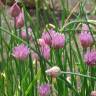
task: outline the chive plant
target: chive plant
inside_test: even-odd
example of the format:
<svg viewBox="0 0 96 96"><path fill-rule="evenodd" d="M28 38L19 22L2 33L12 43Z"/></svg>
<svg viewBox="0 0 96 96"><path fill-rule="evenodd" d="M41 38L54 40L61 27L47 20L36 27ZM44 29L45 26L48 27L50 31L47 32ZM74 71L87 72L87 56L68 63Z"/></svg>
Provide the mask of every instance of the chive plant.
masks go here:
<svg viewBox="0 0 96 96"><path fill-rule="evenodd" d="M96 77L96 60L95 39L94 28L96 24L96 20L90 20L88 17L89 14L86 13L85 7L87 0L77 2L77 6L74 6L75 10L79 7L79 11L75 14L73 9L71 13L68 8L69 8L68 1L67 3L67 7L65 6L66 2L66 0L60 0L61 4L61 12L59 17L58 16L56 12L55 6L53 0L51 0L52 7L51 9L47 2L43 2L42 6L40 6L41 3L37 0L35 0L35 9L34 17L30 15L25 3L21 0L20 0L20 4L23 6L20 9L16 2L14 8L16 8L17 9L12 12L17 12L18 10L18 16L21 11L23 15L18 17L12 18L10 12L6 13L11 9L6 5L3 5L4 10L3 8L2 12L0 9L0 92L1 96L91 96L91 92L95 94L96 84L95 85ZM84 26L83 28L81 27L85 24L87 26L88 30L84 30ZM21 31L25 31L25 36L23 39L22 36ZM82 38L80 38L80 34L82 34L82 32L87 35L82 35ZM29 26L32 29L30 33L28 31ZM46 8L47 9L43 8L43 3ZM32 40L29 39L29 36L31 36ZM11 27L10 21L12 21L12 25ZM18 28L16 24L20 25L19 26ZM60 18L60 20L58 21L58 19L56 18ZM19 45L24 45L23 47ZM33 54L34 56L36 58L33 58ZM14 3L13 5L10 7L13 7ZM8 36L8 40L7 42L7 38ZM75 16L72 18L73 15ZM31 2L30 0L29 3ZM5 7L7 6L8 8ZM8 17L10 16L11 18ZM51 20L51 25L50 23Z"/></svg>

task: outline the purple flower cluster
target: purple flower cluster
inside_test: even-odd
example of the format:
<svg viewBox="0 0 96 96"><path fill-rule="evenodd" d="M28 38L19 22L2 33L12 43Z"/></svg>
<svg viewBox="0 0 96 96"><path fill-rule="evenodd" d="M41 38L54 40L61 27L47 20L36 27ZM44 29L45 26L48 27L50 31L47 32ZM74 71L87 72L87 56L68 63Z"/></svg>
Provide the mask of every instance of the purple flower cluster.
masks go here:
<svg viewBox="0 0 96 96"><path fill-rule="evenodd" d="M40 49L41 53L46 60L48 60L50 57L50 47L48 46L50 46L57 49L59 48L63 48L64 46L65 41L65 37L64 34L58 33L56 32L52 29L51 29L47 32L43 32L42 35L41 39L38 40L39 46L40 44Z"/></svg>
<svg viewBox="0 0 96 96"><path fill-rule="evenodd" d="M84 48L90 47L92 45L93 41L93 39L90 33L91 32L83 31L85 32L81 32L80 36L79 36L81 44Z"/></svg>
<svg viewBox="0 0 96 96"><path fill-rule="evenodd" d="M85 63L89 65L90 66L96 65L96 51L90 51L92 52L87 52L84 56Z"/></svg>
<svg viewBox="0 0 96 96"><path fill-rule="evenodd" d="M82 32L81 32L79 37L81 45L82 45L82 47L86 48L91 46L93 43L93 39L89 31L89 29L87 25L85 24L83 24L82 27Z"/></svg>
<svg viewBox="0 0 96 96"><path fill-rule="evenodd" d="M54 35L55 31L52 29L47 32L43 32L42 34L42 37L40 38L44 39L46 44L51 45L52 43L52 39Z"/></svg>
<svg viewBox="0 0 96 96"><path fill-rule="evenodd" d="M13 49L13 53L12 54L16 59L23 60L27 58L29 54L29 49L26 45L22 44L18 46L17 46Z"/></svg>
<svg viewBox="0 0 96 96"><path fill-rule="evenodd" d="M23 30L22 32L21 30L21 35L22 39L27 40L27 34L25 30ZM29 38L28 38L31 42L32 40L32 35L31 34L32 30L29 26L28 30L28 34Z"/></svg>
<svg viewBox="0 0 96 96"><path fill-rule="evenodd" d="M54 48L63 48L64 46L65 40L65 38L64 34L63 34L56 32L52 29L47 32L44 32L42 35L42 39L44 39L46 44L47 44L53 47Z"/></svg>
<svg viewBox="0 0 96 96"><path fill-rule="evenodd" d="M42 96L48 96L50 93L51 89L49 84L43 84L45 85L41 85L39 88L39 95Z"/></svg>
<svg viewBox="0 0 96 96"><path fill-rule="evenodd" d="M47 60L51 59L50 58L50 47L46 44L44 39L39 39L38 42L40 46L40 51L42 56Z"/></svg>
<svg viewBox="0 0 96 96"><path fill-rule="evenodd" d="M50 48L46 43L45 46L41 46L40 49L41 53L46 60L49 60L50 58Z"/></svg>
<svg viewBox="0 0 96 96"><path fill-rule="evenodd" d="M59 33L55 33L52 40L52 47L55 48L63 48L64 46L65 41L65 37L64 34Z"/></svg>

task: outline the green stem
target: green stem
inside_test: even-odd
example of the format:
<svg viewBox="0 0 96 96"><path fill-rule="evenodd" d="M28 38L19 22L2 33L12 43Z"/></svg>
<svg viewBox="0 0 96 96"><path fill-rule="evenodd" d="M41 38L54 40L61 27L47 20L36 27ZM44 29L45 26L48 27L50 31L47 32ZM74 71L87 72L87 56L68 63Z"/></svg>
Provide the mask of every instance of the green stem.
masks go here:
<svg viewBox="0 0 96 96"><path fill-rule="evenodd" d="M31 52L29 55L29 67L31 74L30 81L33 81L34 79L34 73L33 68L33 64L31 56ZM30 45L29 39L28 28L27 23L27 19L26 10L24 8L24 17L26 29L27 39L27 44ZM34 87L33 85L31 95L34 96Z"/></svg>
<svg viewBox="0 0 96 96"><path fill-rule="evenodd" d="M82 74L71 72L63 72L62 70L61 74L67 74L76 75L81 77L88 78L94 80L96 80L96 77L94 77Z"/></svg>
<svg viewBox="0 0 96 96"><path fill-rule="evenodd" d="M64 25L63 26L60 30L61 32L67 27L72 24L77 23L82 23L80 22L84 23L96 25L96 20L86 20L88 21L84 20L73 20L75 21L71 21Z"/></svg>
<svg viewBox="0 0 96 96"><path fill-rule="evenodd" d="M35 96L37 96L37 85L38 87L37 83L38 84L36 79L35 88ZM37 63L37 59L35 65L36 65L35 72L36 76L37 74L37 66L38 68Z"/></svg>
<svg viewBox="0 0 96 96"><path fill-rule="evenodd" d="M19 76L20 82L19 80L20 84L20 96L23 96L22 87L21 87L22 75L22 61L19 61Z"/></svg>

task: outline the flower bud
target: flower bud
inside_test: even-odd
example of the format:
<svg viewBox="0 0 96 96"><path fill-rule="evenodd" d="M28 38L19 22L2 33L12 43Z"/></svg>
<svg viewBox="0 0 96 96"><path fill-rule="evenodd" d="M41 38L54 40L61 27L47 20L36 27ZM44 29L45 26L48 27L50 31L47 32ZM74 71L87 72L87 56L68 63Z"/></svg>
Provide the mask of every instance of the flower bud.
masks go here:
<svg viewBox="0 0 96 96"><path fill-rule="evenodd" d="M96 96L96 91L92 91L90 96Z"/></svg>
<svg viewBox="0 0 96 96"><path fill-rule="evenodd" d="M55 66L45 71L47 75L51 76L55 78L59 75L61 71L59 67L57 66Z"/></svg>
<svg viewBox="0 0 96 96"><path fill-rule="evenodd" d="M24 25L24 14L21 12L16 18L16 28L22 28Z"/></svg>
<svg viewBox="0 0 96 96"><path fill-rule="evenodd" d="M19 5L18 7L17 3L14 3L10 9L10 13L12 17L15 17L19 15L21 11Z"/></svg>

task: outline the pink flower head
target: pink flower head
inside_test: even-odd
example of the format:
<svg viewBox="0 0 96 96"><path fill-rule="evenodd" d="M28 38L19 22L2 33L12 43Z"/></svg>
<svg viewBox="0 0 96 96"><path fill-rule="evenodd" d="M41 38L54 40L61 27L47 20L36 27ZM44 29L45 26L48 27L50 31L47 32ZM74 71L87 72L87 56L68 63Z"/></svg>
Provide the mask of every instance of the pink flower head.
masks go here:
<svg viewBox="0 0 96 96"><path fill-rule="evenodd" d="M59 75L61 71L59 67L57 66L55 66L45 71L47 75L48 74L50 76L54 77L55 78Z"/></svg>
<svg viewBox="0 0 96 96"><path fill-rule="evenodd" d="M40 46L45 46L46 44L44 39L40 39L39 38L38 43Z"/></svg>
<svg viewBox="0 0 96 96"><path fill-rule="evenodd" d="M23 60L27 58L29 54L29 49L26 45L22 44L18 46L17 46L13 49L13 53L12 53L15 58L21 60Z"/></svg>
<svg viewBox="0 0 96 96"><path fill-rule="evenodd" d="M96 91L92 91L90 96L96 96Z"/></svg>
<svg viewBox="0 0 96 96"><path fill-rule="evenodd" d="M16 18L16 27L18 28L22 28L24 25L24 14L21 12Z"/></svg>
<svg viewBox="0 0 96 96"><path fill-rule="evenodd" d="M64 34L58 33L57 33L52 29L50 30L48 31L50 32L44 32L42 35L43 40L44 39L46 44L50 45L55 48L60 48L64 47L65 39L65 38Z"/></svg>
<svg viewBox="0 0 96 96"><path fill-rule="evenodd" d="M91 32L84 31L83 33L82 31L79 37L81 44L84 48L90 47L93 43L93 39L90 33Z"/></svg>
<svg viewBox="0 0 96 96"><path fill-rule="evenodd" d="M19 15L21 11L19 6L18 6L17 2L15 3L14 3L10 9L10 13L12 17L15 17Z"/></svg>
<svg viewBox="0 0 96 96"><path fill-rule="evenodd" d="M40 48L41 53L43 57L47 60L51 59L50 58L50 48L46 43L44 46L43 44Z"/></svg>
<svg viewBox="0 0 96 96"><path fill-rule="evenodd" d="M26 31L22 31L21 34L22 39L26 40L27 39L27 35ZM31 36L32 29L29 29L28 27L28 32L29 40L33 41L32 40L32 34Z"/></svg>
<svg viewBox="0 0 96 96"><path fill-rule="evenodd" d="M51 88L49 84L43 84L45 85L41 85L39 88L39 96L48 96L50 94L51 90Z"/></svg>
<svg viewBox="0 0 96 96"><path fill-rule="evenodd" d="M55 33L56 32L52 29L51 29L47 32L43 32L42 35L42 39L44 39L46 44L51 45L52 44L52 40L53 36Z"/></svg>
<svg viewBox="0 0 96 96"><path fill-rule="evenodd" d="M82 27L82 31L87 31L88 33L89 29L89 28L87 24L83 24Z"/></svg>
<svg viewBox="0 0 96 96"><path fill-rule="evenodd" d="M55 48L63 48L65 43L65 38L64 34L59 33L55 33L52 39L52 47Z"/></svg>
<svg viewBox="0 0 96 96"><path fill-rule="evenodd" d="M90 51L92 52L87 52L84 56L85 63L89 65L90 66L96 65L96 51Z"/></svg>

